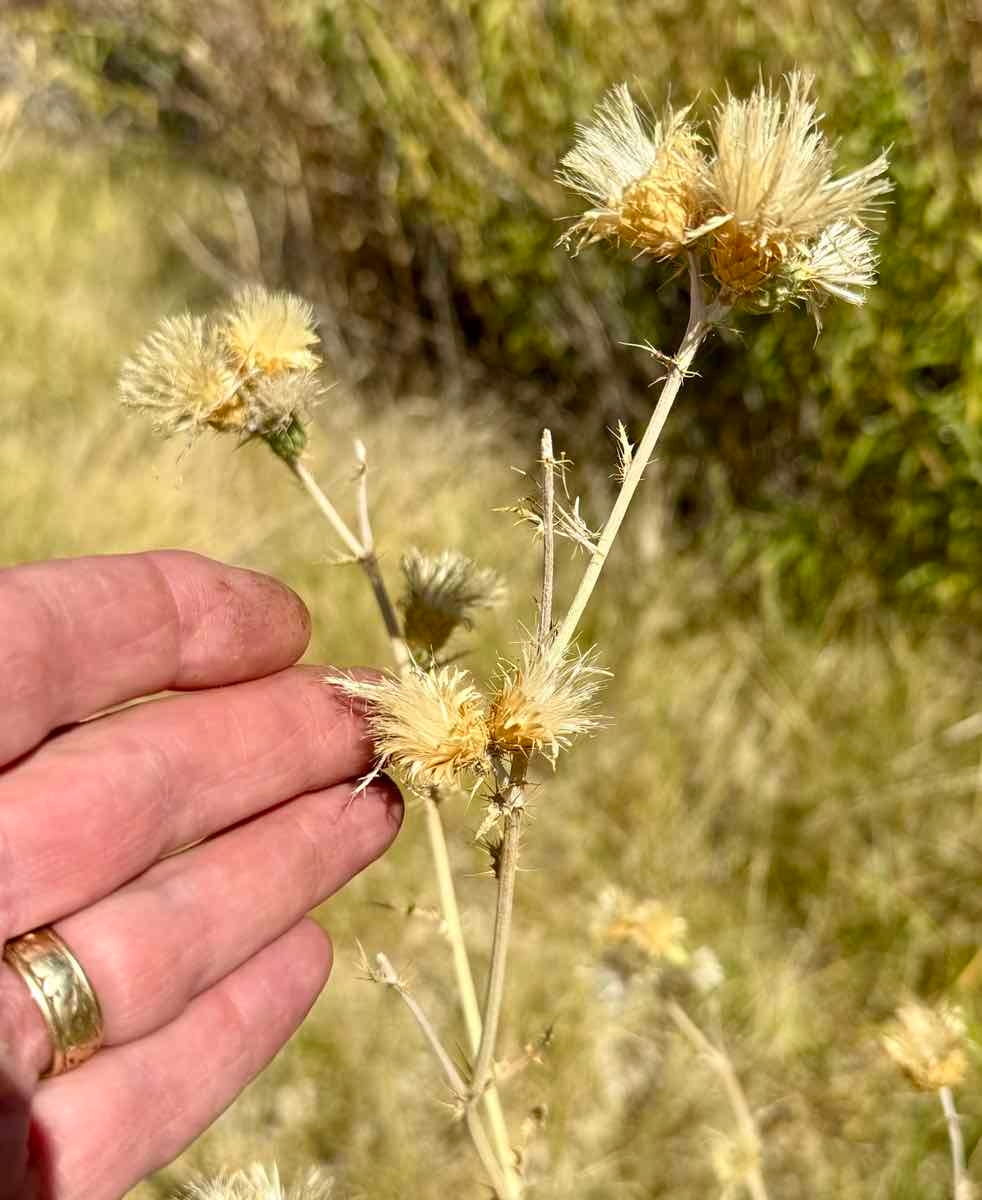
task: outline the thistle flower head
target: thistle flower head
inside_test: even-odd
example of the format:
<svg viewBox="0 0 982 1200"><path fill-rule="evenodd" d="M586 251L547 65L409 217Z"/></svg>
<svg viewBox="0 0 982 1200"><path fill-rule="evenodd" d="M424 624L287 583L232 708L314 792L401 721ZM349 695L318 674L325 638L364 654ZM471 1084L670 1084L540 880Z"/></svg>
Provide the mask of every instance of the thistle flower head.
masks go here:
<svg viewBox="0 0 982 1200"><path fill-rule="evenodd" d="M661 260L677 256L690 241L699 216L698 182L701 162L700 140L686 119L688 110L676 111L667 106L661 118L648 121L636 105L624 82L611 89L597 106L592 123L578 126L578 138L564 158L557 178L563 185L594 203L565 234L563 242L578 247L606 238L622 241Z"/></svg>
<svg viewBox="0 0 982 1200"><path fill-rule="evenodd" d="M369 730L374 739L380 767L401 771L413 787L457 785L469 771L482 771L487 755L489 738L484 699L464 671L450 666L427 670L413 669L405 677L387 676L372 680L359 680L343 677L329 680L349 695L367 702Z"/></svg>
<svg viewBox="0 0 982 1200"><path fill-rule="evenodd" d="M525 646L521 665L502 664L498 686L491 700L488 717L491 741L495 748L502 751L541 752L554 763L560 751L568 747L578 735L592 731L600 723L593 706L602 681L610 673L596 666L591 655L569 656L557 662L539 653L535 646Z"/></svg>
<svg viewBox="0 0 982 1200"><path fill-rule="evenodd" d="M910 1002L901 1006L883 1034L881 1040L885 1050L918 1090L933 1091L958 1085L963 1081L968 1066L963 1046L966 1029L959 1011L944 1002L933 1008L917 1002Z"/></svg>
<svg viewBox="0 0 982 1200"><path fill-rule="evenodd" d="M301 369L272 375L260 375L244 384L242 389L246 405L245 432L266 435L285 430L293 420L306 420L311 410L323 395L323 389L315 371Z"/></svg>
<svg viewBox="0 0 982 1200"><path fill-rule="evenodd" d="M661 961L679 965L687 963L689 957L685 942L687 931L687 922L665 904L655 899L636 900L615 889L610 889L601 896L596 932L599 940L605 947L626 947L638 952L646 959L655 962Z"/></svg>
<svg viewBox="0 0 982 1200"><path fill-rule="evenodd" d="M473 612L498 605L504 597L504 584L493 570L479 567L473 560L453 550L445 550L435 556L427 556L414 547L402 557L400 565L405 581L405 592L400 602L404 617L404 634L411 648L417 655L431 656L443 647L457 627L471 628Z"/></svg>
<svg viewBox="0 0 982 1200"><path fill-rule="evenodd" d="M320 364L320 358L311 348L318 343L313 310L307 302L287 292L270 292L255 285L240 291L221 326L222 336L236 367L244 373L258 372L265 375L274 375L288 371L314 371Z"/></svg>
<svg viewBox="0 0 982 1200"><path fill-rule="evenodd" d="M239 380L225 353L220 339L204 319L186 314L180 317L164 319L122 367L119 388L120 399L123 405L149 412L156 430L167 435L185 431L195 434L208 427L221 431L242 431L246 425L246 407L239 389Z"/></svg>
<svg viewBox="0 0 982 1200"><path fill-rule="evenodd" d="M810 247L798 253L788 264L787 275L796 291L814 302L819 303L830 296L858 306L864 302L865 292L875 282L877 259L870 231L840 220L823 230L816 242Z"/></svg>
<svg viewBox="0 0 982 1200"><path fill-rule="evenodd" d="M315 370L320 360L308 347L315 338L312 312L306 302L285 293L271 294L253 287L241 294L230 312L212 319L189 315L165 319L123 365L120 378L121 403L149 412L159 433L172 434L187 430L192 436L207 428L247 436L261 435L285 458L297 457L305 440L303 420L322 393Z"/></svg>
<svg viewBox="0 0 982 1200"><path fill-rule="evenodd" d="M216 1179L194 1182L181 1192L182 1200L329 1200L333 1190L333 1182L315 1169L311 1169L303 1180L296 1182L287 1190L282 1183L276 1164L269 1169L259 1164L254 1164L246 1170L223 1174Z"/></svg>
<svg viewBox="0 0 982 1200"><path fill-rule="evenodd" d="M835 152L819 129L815 103L810 97L811 79L795 71L787 79L787 96L784 102L771 85L761 82L746 101L728 95L717 107L713 131L715 154L702 162L700 191L705 215L723 222L713 233L710 257L714 274L727 293L736 298L755 292L775 276L789 259L808 250L825 231L838 224L861 227L865 219L879 211L882 197L892 186L884 176L888 164L885 154L849 175L834 178Z"/></svg>

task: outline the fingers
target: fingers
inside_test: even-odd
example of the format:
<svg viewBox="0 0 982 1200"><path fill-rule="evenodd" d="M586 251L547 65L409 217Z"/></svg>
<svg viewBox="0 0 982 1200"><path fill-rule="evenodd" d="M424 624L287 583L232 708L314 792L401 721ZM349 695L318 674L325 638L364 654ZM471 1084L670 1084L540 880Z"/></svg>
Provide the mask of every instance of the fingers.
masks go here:
<svg viewBox="0 0 982 1200"><path fill-rule="evenodd" d="M57 924L57 930L83 965L101 1003L107 1045L141 1038L177 1017L191 1000L269 944L381 854L395 837L403 809L395 786L383 781L354 798L346 785L301 797L185 853L168 859L110 897Z"/></svg>
<svg viewBox="0 0 982 1200"><path fill-rule="evenodd" d="M267 678L193 695L173 697L120 711L67 732L0 777L0 937L18 934L92 903L143 871L164 854L249 817L291 796L332 786L368 771L373 753L362 720L345 697L323 682L321 669L295 668Z"/></svg>
<svg viewBox="0 0 982 1200"><path fill-rule="evenodd" d="M309 617L303 603L291 590L269 577L182 552L163 552L48 562L0 570L0 628L5 632L0 652L0 677L4 684L5 718L0 730L0 764L9 762L39 743L51 729L89 716L103 708L156 691L221 685L258 677L286 667L300 658L309 639Z"/></svg>
<svg viewBox="0 0 982 1200"><path fill-rule="evenodd" d="M245 1085L259 1072L300 1024L326 980L331 965L330 945L319 927L306 919L198 998L176 1020L143 1040L103 1050L77 1071L45 1083L39 1090L34 1109L35 1152L44 1195L56 1195L66 1200L116 1200L140 1179L169 1161L223 1111ZM119 1145L127 1146L125 1156L111 1151Z"/></svg>

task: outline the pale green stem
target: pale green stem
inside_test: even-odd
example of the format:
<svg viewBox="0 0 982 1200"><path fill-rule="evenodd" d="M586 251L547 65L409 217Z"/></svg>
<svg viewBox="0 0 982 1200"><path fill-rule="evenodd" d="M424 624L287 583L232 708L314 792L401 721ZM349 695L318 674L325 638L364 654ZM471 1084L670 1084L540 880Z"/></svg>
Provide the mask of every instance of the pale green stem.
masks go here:
<svg viewBox="0 0 982 1200"><path fill-rule="evenodd" d="M417 1023L425 1039L430 1046L446 1076L449 1084L457 1098L463 1100L467 1092L466 1084L439 1038L432 1024L421 1006L399 977L388 958L383 952L376 955L377 969L377 978L396 992L407 1006Z"/></svg>
<svg viewBox="0 0 982 1200"><path fill-rule="evenodd" d="M573 600L549 649L550 658L558 662L572 641L584 611L592 595L635 492L645 473L670 412L701 342L712 327L727 311L716 303L708 311L704 303L697 256L689 253L690 282L690 313L687 329L664 383L657 403L641 441L634 454L613 507L590 559Z"/></svg>
<svg viewBox="0 0 982 1200"><path fill-rule="evenodd" d="M972 1195L967 1175L964 1144L960 1121L955 1105L952 1090L948 1087L941 1087L938 1093L940 1102L945 1116L950 1144L953 1174L953 1192L954 1200L966 1200Z"/></svg>
<svg viewBox="0 0 982 1200"><path fill-rule="evenodd" d="M555 463L551 430L545 429L542 434L540 448L543 471L542 506L543 562L542 583L537 630L537 643L541 654L544 650L551 631L554 584L555 545L554 518Z"/></svg>
<svg viewBox="0 0 982 1200"><path fill-rule="evenodd" d="M669 1014L677 1026L693 1047L701 1053L722 1084L744 1143L759 1155L761 1146L761 1139L749 1105L731 1061L725 1050L713 1043L676 1002L670 1001L668 1005ZM755 1162L747 1171L744 1181L753 1200L769 1200L765 1183L760 1166Z"/></svg>
<svg viewBox="0 0 982 1200"><path fill-rule="evenodd" d="M466 1098L466 1084L439 1038L424 1010L400 979L386 956L381 953L376 956L379 980L393 989L406 1005L436 1057L454 1094L462 1101ZM506 1198L510 1195L504 1173L492 1148L479 1116L470 1105L466 1107L466 1121L473 1145L498 1196Z"/></svg>
<svg viewBox="0 0 982 1200"><path fill-rule="evenodd" d="M482 1019L457 903L447 844L438 801L433 794L425 794L424 801L427 828L436 875L442 913L451 950L459 997L472 1054L477 1054L482 1037ZM501 1195L506 1198L519 1194L519 1181L514 1169L514 1158L499 1095L493 1084L483 1094L496 1154L510 1187Z"/></svg>
<svg viewBox="0 0 982 1200"><path fill-rule="evenodd" d="M492 1078L494 1055L503 1001L514 901L521 823L521 808L513 808L505 812L501 851L498 866L498 889L495 921L484 1010L484 1027L471 1078L471 1097L475 1098L481 1095ZM524 754L515 754L509 785L509 799L515 798L523 785L527 758Z"/></svg>
<svg viewBox="0 0 982 1200"><path fill-rule="evenodd" d="M364 552L364 547L341 516L302 461L298 458L290 462L290 468L304 487L319 510L331 526L346 548L356 560L360 560Z"/></svg>

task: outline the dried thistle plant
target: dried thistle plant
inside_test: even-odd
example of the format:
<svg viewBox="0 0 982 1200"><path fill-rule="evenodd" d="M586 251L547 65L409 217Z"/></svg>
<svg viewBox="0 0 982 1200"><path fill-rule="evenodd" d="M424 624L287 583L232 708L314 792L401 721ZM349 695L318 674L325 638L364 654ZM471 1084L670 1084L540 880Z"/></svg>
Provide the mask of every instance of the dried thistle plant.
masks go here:
<svg viewBox="0 0 982 1200"><path fill-rule="evenodd" d="M899 1007L894 1018L885 1029L881 1038L884 1049L917 1090L936 1092L943 1088L956 1087L964 1081L967 1068L967 1060L964 1047L966 1026L959 1010L945 1003L932 1007L916 1002L908 1002Z"/></svg>
<svg viewBox="0 0 982 1200"><path fill-rule="evenodd" d="M334 1190L333 1181L317 1170L310 1170L303 1179L286 1188L281 1181L278 1167L274 1164L270 1169L260 1164L253 1164L247 1169L224 1174L214 1179L193 1182L180 1193L181 1200L330 1200Z"/></svg>
<svg viewBox="0 0 982 1200"><path fill-rule="evenodd" d="M883 196L890 190L885 153L850 175L834 177L835 151L818 128L815 102L810 97L812 78L793 71L787 78L787 98L783 101L774 87L761 81L748 99L741 100L729 94L718 105L711 135L715 153L701 164L700 187L706 216L720 221L711 236L709 255L712 269L725 294L733 298L753 296L757 303L779 304L803 294L810 285L813 299L823 287L821 280L842 276L835 248L840 245L846 262L856 258L856 241L863 243L862 259L872 267L870 241L861 234L866 220L880 212ZM820 268L808 278L806 267L820 249ZM848 247L842 233L853 228L857 233ZM841 291L833 293L855 304L854 293L844 296Z"/></svg>
<svg viewBox="0 0 982 1200"><path fill-rule="evenodd" d="M409 785L420 789L464 786L468 775L486 769L489 749L489 731L485 700L465 671L450 666L425 670L413 668L401 676L389 675L371 681L335 675L334 682L346 694L367 703L369 727L375 741L379 767L392 768L404 776Z"/></svg>
<svg viewBox="0 0 982 1200"><path fill-rule="evenodd" d="M974 1190L967 1174L964 1140L952 1090L964 1082L968 1064L966 1052L966 1027L960 1010L944 1001L932 1007L916 1001L908 1001L900 1006L881 1034L883 1048L916 1090L937 1093L948 1131L953 1177L954 1200L971 1200Z"/></svg>
<svg viewBox="0 0 982 1200"><path fill-rule="evenodd" d="M603 680L610 673L597 666L594 655L569 655L558 661L545 657L534 644L523 646L521 664L501 663L500 676L489 706L488 723L491 743L498 753L539 753L554 766L560 752L569 747L577 736L594 731L600 725L595 710L595 701Z"/></svg>
<svg viewBox="0 0 982 1200"><path fill-rule="evenodd" d="M675 111L668 105L661 118L647 119L634 101L626 84L621 83L609 91L596 108L593 123L579 126L577 142L563 159L558 181L594 203L564 235L564 243L576 250L601 239L621 241L640 252L662 260L677 257L700 232L699 168L701 161L701 139L687 120L688 110Z"/></svg>
<svg viewBox="0 0 982 1200"><path fill-rule="evenodd" d="M402 556L400 565L406 587L398 603L403 615L403 628L406 641L417 660L432 662L458 628L472 628L474 615L481 610L495 607L502 603L506 594L505 584L492 569L481 567L473 560L455 550L444 550L436 555L427 555L414 547Z"/></svg>
<svg viewBox="0 0 982 1200"><path fill-rule="evenodd" d="M652 963L666 962L673 965L684 966L690 961L690 955L686 945L687 921L662 901L649 898L640 901L613 887L606 890L600 898L593 926L593 938L600 948L605 950L626 948Z"/></svg>
<svg viewBox="0 0 982 1200"><path fill-rule="evenodd" d="M120 396L126 405L147 410L163 433L211 430L264 439L302 485L346 552L364 570L390 640L396 672L373 679L331 676L328 681L366 709L377 749L377 768L397 771L420 796L470 1054L464 1064L451 1055L423 1007L383 953L367 975L400 997L434 1053L497 1200L520 1200L530 1183L508 1128L498 1088L509 1076L496 1062L528 792L579 736L597 730L596 700L605 675L594 653L577 650L580 622L700 346L738 307L762 313L798 300L816 311L829 298L860 304L875 276L874 239L868 225L889 189L884 154L851 174L835 175L835 151L819 128L810 80L795 71L787 79L785 98L762 81L746 101L728 95L718 103L708 138L699 131L689 107L646 119L622 83L606 95L562 162L558 180L591 203L561 239L574 253L593 243L623 243L645 262L685 263L691 305L686 331L674 354L652 349L665 371L657 401L637 442L622 422L615 428L617 497L603 522L589 523L567 491L568 463L545 430L539 447L540 492L511 510L534 527L541 541L543 567L533 633L522 631L517 662L500 653L497 675L482 689L467 672L438 660L452 635L499 598L497 577L453 551L430 557L410 550L401 561L406 593L394 604L379 564L370 517L367 452L356 440L354 517L348 521L306 467L307 413L319 390L313 313L300 299L250 288L214 318L184 317L164 323L124 367ZM480 1001L461 922L441 812L450 791L484 786L488 812L478 831L491 858L496 906L486 982ZM734 1112L739 1156L727 1156L727 1185L738 1180L758 1200L766 1198L759 1133L729 1058L676 1004L666 1008L679 1030L718 1075ZM654 903L640 902L607 922L608 941L667 959L685 952L677 920ZM588 555L570 604L555 616L555 541L561 536L571 540ZM953 1048L931 1068L953 1079L959 1059ZM721 970L714 959L705 991L718 985ZM947 1083L941 1083L942 1102L954 1112ZM901 1020L908 1041L916 1022Z"/></svg>
<svg viewBox="0 0 982 1200"><path fill-rule="evenodd" d="M293 296L252 287L239 295L230 310L207 318L188 314L163 320L120 370L120 397L122 405L149 413L157 431L165 435L186 433L193 438L208 429L241 437L263 436L278 451L293 444L302 450L309 411L323 393L316 372L321 360L309 347L318 341L311 308Z"/></svg>
<svg viewBox="0 0 982 1200"><path fill-rule="evenodd" d="M313 308L305 301L287 292L271 293L262 288L253 286L245 289L236 296L233 306L221 320L219 331L229 353L240 372L245 375L274 376L290 372L309 372L320 367L320 355L312 348L319 345Z"/></svg>

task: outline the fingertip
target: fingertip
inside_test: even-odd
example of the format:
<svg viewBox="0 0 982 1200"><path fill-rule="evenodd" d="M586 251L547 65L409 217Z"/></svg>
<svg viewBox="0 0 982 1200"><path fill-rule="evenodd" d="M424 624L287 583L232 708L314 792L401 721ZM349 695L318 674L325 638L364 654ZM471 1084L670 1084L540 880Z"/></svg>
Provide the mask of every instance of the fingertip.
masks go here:
<svg viewBox="0 0 982 1200"><path fill-rule="evenodd" d="M333 943L328 933L311 917L304 917L288 936L296 938L298 967L300 974L299 982L306 987L310 995L315 999L327 984L333 967L334 957Z"/></svg>
<svg viewBox="0 0 982 1200"><path fill-rule="evenodd" d="M380 774L364 792L364 803L377 814L375 818L380 828L384 840L379 849L380 854L390 846L400 831L404 817L404 802L400 789L388 775Z"/></svg>
<svg viewBox="0 0 982 1200"><path fill-rule="evenodd" d="M282 670L296 662L306 650L311 634L311 616L303 600L291 587L269 575L243 567L231 566L188 551L166 550L148 555L167 578L179 614L187 614L187 623L182 630L180 664L173 686L177 688L194 688L215 683L216 662L223 663L223 683L232 683Z"/></svg>

